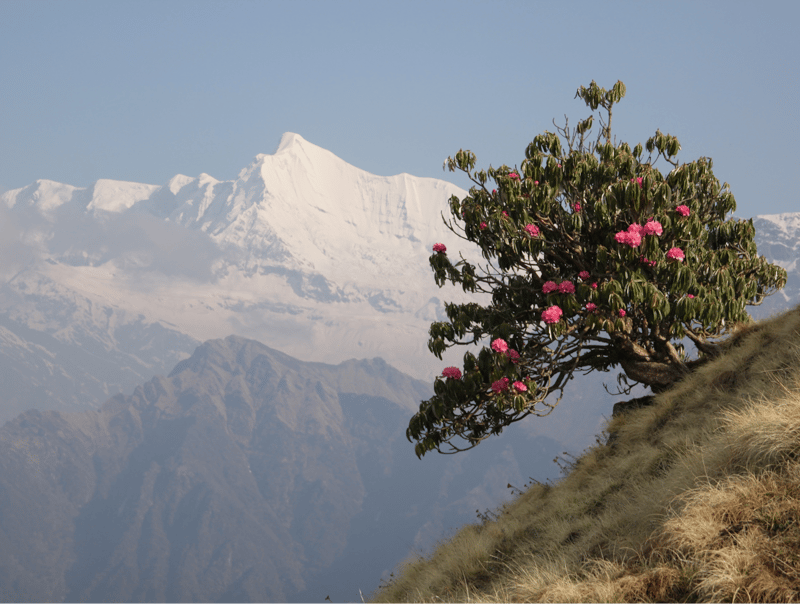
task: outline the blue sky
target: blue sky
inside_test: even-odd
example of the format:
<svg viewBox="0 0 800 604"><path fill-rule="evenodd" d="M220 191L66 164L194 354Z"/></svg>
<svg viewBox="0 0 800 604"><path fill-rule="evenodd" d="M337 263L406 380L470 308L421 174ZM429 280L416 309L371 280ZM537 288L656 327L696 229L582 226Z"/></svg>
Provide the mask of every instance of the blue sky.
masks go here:
<svg viewBox="0 0 800 604"><path fill-rule="evenodd" d="M22 187L41 177L83 187L102 177L161 185L177 173L196 176L204 171L221 180L233 179L259 153L273 153L283 132L293 131L358 167L381 176L402 173L445 179L467 188L466 178L441 170L444 159L462 147L476 152L479 167L519 164L532 137L568 117L573 125L589 111L574 95L577 88L594 80L605 88L622 79L629 91L613 115L614 134L631 143L644 142L657 128L677 136L682 144L681 161L712 156L716 177L731 184L740 216L800 211L795 179L798 172L798 77L800 2L520 2L244 1L8 1L0 2L0 191Z"/></svg>

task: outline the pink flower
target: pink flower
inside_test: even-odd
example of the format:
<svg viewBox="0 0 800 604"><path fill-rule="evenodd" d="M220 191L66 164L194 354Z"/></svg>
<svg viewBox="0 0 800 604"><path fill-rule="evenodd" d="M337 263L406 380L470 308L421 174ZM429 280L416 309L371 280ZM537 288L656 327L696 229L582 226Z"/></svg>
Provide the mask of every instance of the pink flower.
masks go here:
<svg viewBox="0 0 800 604"><path fill-rule="evenodd" d="M559 284L558 289L560 293L570 294L575 293L575 288L573 283L569 281L564 281Z"/></svg>
<svg viewBox="0 0 800 604"><path fill-rule="evenodd" d="M539 228L533 224L529 224L524 227L524 229L531 237L535 237L539 236L540 232Z"/></svg>
<svg viewBox="0 0 800 604"><path fill-rule="evenodd" d="M598 286L599 285L595 282L593 283L592 283L591 287L596 290Z"/></svg>
<svg viewBox="0 0 800 604"><path fill-rule="evenodd" d="M520 354L515 350L511 349L508 349L505 354L512 362L513 363L518 363L520 358Z"/></svg>
<svg viewBox="0 0 800 604"><path fill-rule="evenodd" d="M578 276L579 276L580 279L585 281L589 279L590 277L590 273L587 271L581 271Z"/></svg>
<svg viewBox="0 0 800 604"><path fill-rule="evenodd" d="M653 261L652 261L647 258L643 256L640 256L640 262L647 265L651 266L655 266L657 262Z"/></svg>
<svg viewBox="0 0 800 604"><path fill-rule="evenodd" d="M660 236L663 231L662 225L657 221L651 220L646 223L644 227L644 233L647 235L653 235Z"/></svg>
<svg viewBox="0 0 800 604"><path fill-rule="evenodd" d="M557 164L557 167L560 168L563 166L561 164Z"/></svg>
<svg viewBox="0 0 800 604"><path fill-rule="evenodd" d="M502 214L507 217L509 217L508 213L506 212L508 211L503 211Z"/></svg>
<svg viewBox="0 0 800 604"><path fill-rule="evenodd" d="M695 296L691 294L687 294L686 298L693 299Z"/></svg>
<svg viewBox="0 0 800 604"><path fill-rule="evenodd" d="M515 381L513 384L513 388L519 393L521 393L527 391L527 386L523 383L519 381Z"/></svg>
<svg viewBox="0 0 800 604"><path fill-rule="evenodd" d="M542 320L546 323L550 324L558 322L563 312L558 306L554 305L542 312Z"/></svg>
<svg viewBox="0 0 800 604"><path fill-rule="evenodd" d="M690 215L690 208L684 205L679 205L681 206L676 207L676 212L681 215L685 217Z"/></svg>
<svg viewBox="0 0 800 604"><path fill-rule="evenodd" d="M492 389L495 393L499 393L507 389L510 380L506 377L499 379L492 384Z"/></svg>
<svg viewBox="0 0 800 604"><path fill-rule="evenodd" d="M535 183L533 184L538 185L539 183L539 181L537 180L533 182Z"/></svg>
<svg viewBox="0 0 800 604"><path fill-rule="evenodd" d="M643 179L640 177L636 178L632 178L631 181L632 182L638 182L640 188L643 188Z"/></svg>
<svg viewBox="0 0 800 604"><path fill-rule="evenodd" d="M547 294L557 290L558 286L552 281L548 281L543 284L543 285L542 289L543 293Z"/></svg>
<svg viewBox="0 0 800 604"><path fill-rule="evenodd" d="M513 172L509 174L509 177L512 179L518 179L520 178L518 174L514 172Z"/></svg>
<svg viewBox="0 0 800 604"><path fill-rule="evenodd" d="M645 234L645 227L642 226L636 223L632 223L634 224L629 225L628 230L627 228L628 233L635 234L642 238Z"/></svg>
<svg viewBox="0 0 800 604"><path fill-rule="evenodd" d="M494 196L497 192L497 190L495 189L494 190L493 188L492 193Z"/></svg>
<svg viewBox="0 0 800 604"><path fill-rule="evenodd" d="M635 248L641 245L641 236L637 230L632 231L629 226L628 232L624 231L618 232L615 236L615 240L619 243L627 245L633 248ZM637 227L640 225L636 225Z"/></svg>
<svg viewBox="0 0 800 604"><path fill-rule="evenodd" d="M447 378L457 379L461 379L462 375L460 370L455 367L447 367L442 371L442 375Z"/></svg>
<svg viewBox="0 0 800 604"><path fill-rule="evenodd" d="M581 208L581 206L579 203L575 203L573 206L573 211L576 212L580 212Z"/></svg>
<svg viewBox="0 0 800 604"><path fill-rule="evenodd" d="M628 233L628 245L632 247L639 247L642 243L642 236L638 233Z"/></svg>
<svg viewBox="0 0 800 604"><path fill-rule="evenodd" d="M677 247L673 247L666 253L666 257L670 259L674 259L678 261L683 261L685 257L684 253L681 249Z"/></svg>
<svg viewBox="0 0 800 604"><path fill-rule="evenodd" d="M483 230L487 227L487 223L485 222L481 222L480 225L480 230Z"/></svg>
<svg viewBox="0 0 800 604"><path fill-rule="evenodd" d="M619 309L618 313L620 317L622 317L626 316L626 311L623 309Z"/></svg>
<svg viewBox="0 0 800 604"><path fill-rule="evenodd" d="M491 343L491 347L495 352L500 353L505 353L508 348L507 342L502 339L498 338Z"/></svg>
<svg viewBox="0 0 800 604"><path fill-rule="evenodd" d="M590 302L586 304L586 307L587 311L591 312L595 312L597 308L596 304Z"/></svg>
<svg viewBox="0 0 800 604"><path fill-rule="evenodd" d="M433 251L436 252L441 253L445 253L446 251L446 246L441 243L437 243L433 245Z"/></svg>

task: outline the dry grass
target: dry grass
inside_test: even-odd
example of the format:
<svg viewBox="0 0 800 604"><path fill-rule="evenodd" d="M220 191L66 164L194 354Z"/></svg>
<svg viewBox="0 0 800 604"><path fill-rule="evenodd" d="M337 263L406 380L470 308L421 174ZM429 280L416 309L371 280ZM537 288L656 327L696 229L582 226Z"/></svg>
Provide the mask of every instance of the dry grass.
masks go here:
<svg viewBox="0 0 800 604"><path fill-rule="evenodd" d="M555 485L536 484L497 511L497 519L464 527L427 557L409 558L396 573L396 578L372 594L373 601L566 602L701 601L800 602L800 306L781 315L749 326L730 338L725 353L670 390L657 396L655 404L612 419L606 429L618 435L611 447L602 440L582 454L566 476Z"/></svg>

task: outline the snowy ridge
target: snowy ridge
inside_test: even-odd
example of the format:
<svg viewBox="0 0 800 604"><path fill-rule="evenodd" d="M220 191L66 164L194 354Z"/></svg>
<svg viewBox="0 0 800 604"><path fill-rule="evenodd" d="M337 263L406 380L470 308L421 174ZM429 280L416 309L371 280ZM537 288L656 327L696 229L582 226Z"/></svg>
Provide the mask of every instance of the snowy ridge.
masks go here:
<svg viewBox="0 0 800 604"><path fill-rule="evenodd" d="M178 174L162 186L103 180L85 189L45 181L3 194L0 199L16 221L25 213L20 231L37 234L36 260L8 274L0 295L0 304L13 313L16 322L69 340L70 328L56 325L65 318L80 325L83 339L93 329L97 332L91 339L122 351L124 343L115 339L111 325L128 325L134 316L200 341L234 334L254 339L301 359L336 363L352 358L381 358L403 371L428 380L445 366L427 350L427 332L432 320L443 320L443 300L465 300L463 292L449 286L441 290L435 285L428 262L433 243L444 242L455 260L464 242L445 228L440 214L449 215L449 196L463 197L466 192L447 182L401 174L384 178L359 169L297 135L287 132L273 155L260 154L232 181L220 181L204 173L194 178ZM460 350L445 362L458 363L464 351ZM55 311L63 319L42 319ZM72 310L54 311L60 304Z"/></svg>
<svg viewBox="0 0 800 604"><path fill-rule="evenodd" d="M297 134L286 133L274 155L258 155L250 165L242 170L227 195L214 194L213 199L189 197L168 216L171 221L212 234L219 244L262 253L269 259L292 260L283 266L317 272L340 285L363 285L390 284L417 275L411 264L427 263L431 245L443 236L441 215L451 194L463 195L464 191L444 181L411 177L405 174L389 177L375 176L348 164L329 152L306 141ZM353 269L365 265L381 265L381 271Z"/></svg>
<svg viewBox="0 0 800 604"><path fill-rule="evenodd" d="M759 255L765 256L769 261L782 267L787 271L787 284L781 291L765 300L763 305L750 314L757 318L764 318L777 311L800 302L800 239L800 212L769 215L761 215L753 218L753 223L756 230L756 239Z"/></svg>
<svg viewBox="0 0 800 604"><path fill-rule="evenodd" d="M769 247L767 252L759 247L759 253L766 255L775 263L781 266L790 273L796 273L800 268L798 261L800 253L800 212L769 215L762 215L754 217L754 225L758 233L765 238L765 248Z"/></svg>

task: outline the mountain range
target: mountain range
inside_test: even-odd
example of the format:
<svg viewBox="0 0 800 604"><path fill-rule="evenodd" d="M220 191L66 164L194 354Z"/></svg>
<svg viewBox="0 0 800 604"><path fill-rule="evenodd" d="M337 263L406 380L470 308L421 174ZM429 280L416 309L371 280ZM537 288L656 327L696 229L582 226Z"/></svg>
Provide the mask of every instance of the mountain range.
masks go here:
<svg viewBox="0 0 800 604"><path fill-rule="evenodd" d="M568 450L578 452L593 441L615 400L601 389L613 376L587 376L576 379L553 416L512 426L501 438L456 456L428 456L420 463L403 434L420 400L429 397L431 380L447 364L460 364L460 351L438 362L425 348L430 321L443 319L443 302L468 299L454 288L436 288L427 260L434 242L444 242L452 256L467 248L442 223L449 196L466 193L448 182L405 175L381 177L360 170L295 134L285 134L274 155L259 155L232 181L178 175L162 186L102 180L85 189L45 180L1 195L0 381L3 391L0 441L7 451L0 481L3 564L0 583L42 599L214 600L357 599L356 586L384 575L413 548L422 548L509 496L507 485L556 477L553 456ZM800 213L755 217L758 251L790 272L787 287L751 313L761 318L800 301Z"/></svg>
<svg viewBox="0 0 800 604"><path fill-rule="evenodd" d="M117 394L96 410L77 412L28 410L0 428L0 595L2 601L292 601L353 600L376 589L379 578L410 552L434 545L432 538L475 519L475 510L492 504L484 495L487 483L498 489L523 478L516 460L532 453L556 456L559 444L543 436L520 447L498 440L480 453L469 451L453 463L441 458L420 462L404 437L404 426L414 401L430 395L429 385L402 374L379 359L331 365L299 361L252 340L231 336L204 343L167 376L156 376L127 395Z"/></svg>

